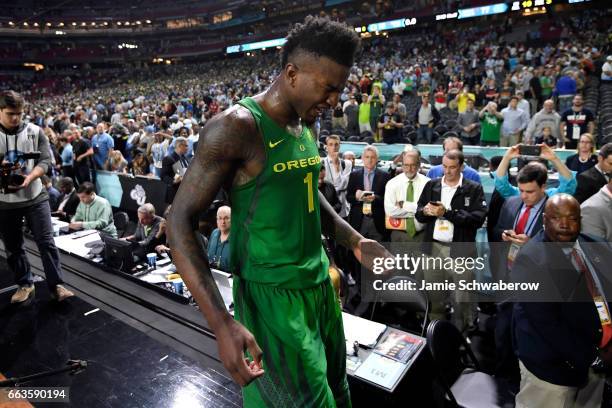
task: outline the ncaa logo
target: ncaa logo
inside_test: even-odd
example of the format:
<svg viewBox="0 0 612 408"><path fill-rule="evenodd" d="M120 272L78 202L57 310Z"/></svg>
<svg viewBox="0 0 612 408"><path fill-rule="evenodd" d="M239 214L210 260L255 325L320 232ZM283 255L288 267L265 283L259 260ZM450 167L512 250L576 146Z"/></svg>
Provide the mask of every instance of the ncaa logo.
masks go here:
<svg viewBox="0 0 612 408"><path fill-rule="evenodd" d="M138 184L131 190L130 195L130 197L140 206L146 203L146 193L143 187L139 184Z"/></svg>

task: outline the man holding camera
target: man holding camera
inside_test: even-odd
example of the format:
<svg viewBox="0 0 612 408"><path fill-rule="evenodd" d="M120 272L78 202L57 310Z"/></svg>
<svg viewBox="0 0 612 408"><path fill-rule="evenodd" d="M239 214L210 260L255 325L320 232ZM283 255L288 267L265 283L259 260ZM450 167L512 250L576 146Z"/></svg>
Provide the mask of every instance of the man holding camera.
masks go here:
<svg viewBox="0 0 612 408"><path fill-rule="evenodd" d="M21 95L13 91L2 91L0 95L0 154L3 167L10 166L14 163L20 166L9 174L8 187L0 195L0 231L7 255L9 267L14 274L16 283L19 287L11 299L11 303L21 303L34 296L34 288L31 270L24 248L23 219L25 217L38 247L46 276L47 284L53 297L59 301L75 295L61 285L63 283L58 251L54 241L48 196L39 178L46 173L50 164L49 142L42 130L37 125L21 123L25 101ZM19 163L21 154L39 152L41 157Z"/></svg>
<svg viewBox="0 0 612 408"><path fill-rule="evenodd" d="M511 185L508 179L508 170L512 159L522 156L536 156L551 162L558 171L559 179L559 186L547 188L545 191L549 197L558 193L566 193L572 195L575 193L577 184L576 179L575 172L570 171L567 167L558 157L553 150L547 145L543 144L535 146L520 145L516 144L508 149L502 159L495 173L493 173L495 181L495 188L503 198L508 198L514 196L520 195L520 190L518 187Z"/></svg>

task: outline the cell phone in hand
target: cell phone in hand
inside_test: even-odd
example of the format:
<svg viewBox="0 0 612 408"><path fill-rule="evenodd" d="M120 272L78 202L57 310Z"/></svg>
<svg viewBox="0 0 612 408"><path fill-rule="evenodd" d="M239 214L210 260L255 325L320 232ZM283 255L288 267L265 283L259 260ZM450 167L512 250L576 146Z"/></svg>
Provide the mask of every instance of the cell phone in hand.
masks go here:
<svg viewBox="0 0 612 408"><path fill-rule="evenodd" d="M541 146L531 145L525 145L521 144L520 146L519 144L519 154L523 156L540 156L541 152Z"/></svg>
<svg viewBox="0 0 612 408"><path fill-rule="evenodd" d="M439 202L433 201L430 201L429 204L431 205L438 206L443 205Z"/></svg>
<svg viewBox="0 0 612 408"><path fill-rule="evenodd" d="M364 197L372 196L374 194L373 191L364 191L362 195Z"/></svg>

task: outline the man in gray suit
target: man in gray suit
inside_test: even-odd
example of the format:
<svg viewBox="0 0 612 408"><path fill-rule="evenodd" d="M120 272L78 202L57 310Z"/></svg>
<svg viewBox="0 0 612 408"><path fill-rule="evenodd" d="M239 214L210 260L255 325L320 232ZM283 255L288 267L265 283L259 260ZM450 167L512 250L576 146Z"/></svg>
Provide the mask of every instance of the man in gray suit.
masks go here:
<svg viewBox="0 0 612 408"><path fill-rule="evenodd" d="M601 188L598 192L581 204L581 232L590 235L601 238L608 242L612 242L612 178L608 183Z"/></svg>

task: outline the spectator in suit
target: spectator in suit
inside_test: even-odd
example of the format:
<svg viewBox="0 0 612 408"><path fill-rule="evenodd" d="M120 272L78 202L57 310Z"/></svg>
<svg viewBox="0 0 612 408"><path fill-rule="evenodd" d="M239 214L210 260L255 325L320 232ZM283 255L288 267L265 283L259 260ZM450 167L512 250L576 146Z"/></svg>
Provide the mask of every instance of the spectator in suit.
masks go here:
<svg viewBox="0 0 612 408"><path fill-rule="evenodd" d="M509 197L504 203L497 221L493 228L490 242L497 242L491 246L491 252L497 255L490 258L491 271L494 281L507 280L509 272L508 268L511 264L522 246L542 230L544 206L547 200L546 190L547 170L544 165L538 162L530 162L521 169L517 176L517 184L521 195ZM503 302L498 305L498 311L496 317L495 339L496 347L496 374L506 377L516 382L520 379L518 361L513 353L511 330L512 302Z"/></svg>
<svg viewBox="0 0 612 408"><path fill-rule="evenodd" d="M62 194L57 210L51 215L58 216L61 220L69 222L70 220L75 214L80 201L75 188L74 187L74 183L72 179L68 177L61 177L58 182L58 188Z"/></svg>
<svg viewBox="0 0 612 408"><path fill-rule="evenodd" d="M353 170L349 178L347 189L347 198L351 206L349 214L349 224L367 238L380 242L388 241L388 236L385 226L384 197L385 189L388 179L388 173L377 168L378 158L378 151L376 147L369 145L364 148L362 155L363 168ZM357 275L356 277L348 275L347 279L350 285L360 282L359 264L355 258L350 255L353 262L352 273Z"/></svg>
<svg viewBox="0 0 612 408"><path fill-rule="evenodd" d="M591 168L597 164L597 155L594 154L595 150L595 140L591 133L583 133L580 137L576 151L577 153L568 157L567 158L565 164L570 170L575 171L578 175Z"/></svg>
<svg viewBox="0 0 612 408"><path fill-rule="evenodd" d="M605 349L612 335L610 325L601 325L599 310L609 316L609 305L600 301L597 308L595 302L599 292L597 284L593 284L593 276L601 276L608 271L611 257L609 243L595 242L589 236L580 234L580 206L574 198L566 194L560 194L549 198L545 206L543 220L545 228L524 245L513 263L511 275L514 282L541 282L541 301L518 301L514 304L512 330L515 349L520 362L520 389L515 401L517 408L536 407L601 407L605 378L592 372L591 366L598 355L598 349ZM555 289L556 294L543 292L547 287Z"/></svg>
<svg viewBox="0 0 612 408"><path fill-rule="evenodd" d="M419 172L421 164L421 156L418 150L414 149L403 152L402 157L402 166L403 172L388 181L385 189L384 202L386 217L391 217L397 219L405 219L406 225L406 230L391 230L391 242L418 242L423 240L424 234L424 225L414 219L417 208L417 203L425 185L430 179Z"/></svg>
<svg viewBox="0 0 612 408"><path fill-rule="evenodd" d="M608 183L601 188L598 192L581 204L581 232L590 235L601 238L608 242L612 242L612 178Z"/></svg>
<svg viewBox="0 0 612 408"><path fill-rule="evenodd" d="M445 153L446 152L452 150L458 150L463 152L463 143L460 138L454 137L448 137L443 140L442 146ZM481 180L478 171L472 168L468 165L464 163L462 169L462 173L464 178L475 182L480 184ZM444 173L443 165L442 164L431 167L427 174L430 179L434 179L442 177Z"/></svg>
<svg viewBox="0 0 612 408"><path fill-rule="evenodd" d="M160 177L167 187L166 198L166 202L170 204L173 200L188 166L189 162L186 156L188 149L188 142L186 138L182 137L177 137L175 140L175 150L162 160L162 168Z"/></svg>
<svg viewBox="0 0 612 408"><path fill-rule="evenodd" d="M612 142L603 145L597 157L597 163L591 168L583 172L577 176L577 185L574 197L581 203L585 201L600 190L611 179L612 173Z"/></svg>
<svg viewBox="0 0 612 408"><path fill-rule="evenodd" d="M140 259L145 259L147 253L155 252L155 247L165 241L165 237L159 235L160 224L162 220L162 217L156 215L156 210L154 206L148 202L139 207L137 212L138 220L138 224L135 231L132 235L122 238L122 239L133 243L133 254Z"/></svg>
<svg viewBox="0 0 612 408"><path fill-rule="evenodd" d="M481 185L463 177L461 171L464 159L463 153L457 149L445 152L443 159L444 177L430 180L425 186L419 200L415 218L425 225L423 252L437 258L475 256L477 253L475 245L476 234L486 218L487 208L483 189ZM476 308L466 291L456 291L452 298L455 308L455 323L460 330L471 328L475 321ZM442 319L445 314L445 297L443 291L434 291L429 293L432 304L430 314L431 319ZM449 278L455 281L462 279L470 280L471 270L461 275L451 272L451 277L445 276L447 270L427 270L424 275L428 282L442 282ZM451 249L451 243L473 243L463 245Z"/></svg>
<svg viewBox="0 0 612 408"><path fill-rule="evenodd" d="M347 188L347 198L351 206L349 217L349 223L365 237L381 242L387 240L387 234L385 226L384 214L384 203L385 187L388 180L388 174L376 168L378 161L378 150L373 146L369 145L364 148L362 158L364 167L353 171L350 176Z"/></svg>
<svg viewBox="0 0 612 408"><path fill-rule="evenodd" d="M556 155L554 151L547 145L541 145L541 151L540 157L552 162L559 173L559 187L546 188L546 193L549 197L555 194L562 193L573 194L576 190L576 178L574 172L571 172ZM511 160L520 156L519 151L519 144L509 148L504 155L494 175L495 183L495 189L506 199L513 196L520 195L520 191L518 187L511 185L508 179L508 171Z"/></svg>

